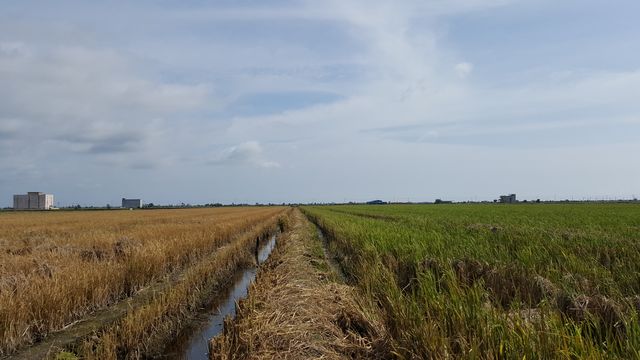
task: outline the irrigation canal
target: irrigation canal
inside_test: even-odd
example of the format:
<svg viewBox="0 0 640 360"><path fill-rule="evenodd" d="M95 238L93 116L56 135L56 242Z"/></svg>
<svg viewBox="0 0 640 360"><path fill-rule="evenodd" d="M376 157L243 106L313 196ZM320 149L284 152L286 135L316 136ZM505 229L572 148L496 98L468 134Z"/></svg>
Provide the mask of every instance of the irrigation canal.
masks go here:
<svg viewBox="0 0 640 360"><path fill-rule="evenodd" d="M235 317L236 309L235 305L237 301L244 299L247 295L250 284L255 280L257 272L257 266L237 272L234 278L231 287L224 293L203 310L194 324L179 334L173 343L168 346L165 352L167 354L162 358L181 360L201 360L208 359L208 344L210 339L221 333L223 329L225 317L230 316ZM269 240L259 250L257 256L258 266L266 261L276 245L278 234L271 236Z"/></svg>

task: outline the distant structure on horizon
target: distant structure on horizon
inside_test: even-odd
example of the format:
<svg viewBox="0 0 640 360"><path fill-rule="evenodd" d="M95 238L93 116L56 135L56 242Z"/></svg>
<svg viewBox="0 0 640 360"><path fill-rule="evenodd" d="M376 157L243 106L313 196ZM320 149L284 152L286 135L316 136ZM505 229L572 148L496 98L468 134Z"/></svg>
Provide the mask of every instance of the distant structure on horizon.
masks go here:
<svg viewBox="0 0 640 360"><path fill-rule="evenodd" d="M365 204L374 205L380 205L387 204L387 203L381 200L371 200L373 201L369 201Z"/></svg>
<svg viewBox="0 0 640 360"><path fill-rule="evenodd" d="M508 195L501 195L500 198L500 203L515 203L517 202L516 198L516 194L512 194Z"/></svg>
<svg viewBox="0 0 640 360"><path fill-rule="evenodd" d="M141 199L130 199L122 198L122 208L141 208L142 206L142 204Z"/></svg>
<svg viewBox="0 0 640 360"><path fill-rule="evenodd" d="M18 210L48 210L54 207L54 196L51 194L47 194L40 192L29 192L26 194L13 195L13 209Z"/></svg>
<svg viewBox="0 0 640 360"><path fill-rule="evenodd" d="M440 199L436 199L434 203L437 204L452 204L452 201L449 201Z"/></svg>

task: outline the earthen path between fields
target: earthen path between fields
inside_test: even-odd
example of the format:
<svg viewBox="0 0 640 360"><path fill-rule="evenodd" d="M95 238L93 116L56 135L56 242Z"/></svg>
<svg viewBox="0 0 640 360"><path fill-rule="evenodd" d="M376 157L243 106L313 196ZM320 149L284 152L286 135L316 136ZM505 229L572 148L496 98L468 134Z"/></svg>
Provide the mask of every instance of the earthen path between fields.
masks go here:
<svg viewBox="0 0 640 360"><path fill-rule="evenodd" d="M255 283L251 286L248 298L239 303L236 319L226 319L224 333L210 342L210 359L313 359L394 358L388 336L380 316L375 309L358 296L357 290L343 283L327 254L313 224L308 221L300 210L296 209L292 214L288 231L280 238L276 249L269 259L261 268Z"/></svg>

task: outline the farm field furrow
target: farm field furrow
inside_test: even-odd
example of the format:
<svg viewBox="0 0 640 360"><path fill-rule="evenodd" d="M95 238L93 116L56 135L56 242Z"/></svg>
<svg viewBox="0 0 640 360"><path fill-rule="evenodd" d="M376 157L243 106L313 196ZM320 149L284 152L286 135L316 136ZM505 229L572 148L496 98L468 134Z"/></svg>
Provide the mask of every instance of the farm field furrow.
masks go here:
<svg viewBox="0 0 640 360"><path fill-rule="evenodd" d="M582 358L587 357L634 358L639 356L640 338L638 315L640 303L640 208L635 204L569 204L457 205L320 206L304 208L305 213L322 229L346 273L364 295L377 302L386 315L386 324L402 357L474 357L481 353L483 358Z"/></svg>
<svg viewBox="0 0 640 360"><path fill-rule="evenodd" d="M237 252L238 261L247 261L239 252L240 247L247 248L250 242L255 248L255 237L277 222L278 217L284 213L285 208L267 207L245 208L133 211L35 213L9 213L0 215L0 354L10 354L18 349L43 340L50 332L58 330L91 313L134 295L140 289L169 275L182 273L181 279L191 279L198 266L216 258L219 266L226 265L232 257L216 256L216 253Z"/></svg>

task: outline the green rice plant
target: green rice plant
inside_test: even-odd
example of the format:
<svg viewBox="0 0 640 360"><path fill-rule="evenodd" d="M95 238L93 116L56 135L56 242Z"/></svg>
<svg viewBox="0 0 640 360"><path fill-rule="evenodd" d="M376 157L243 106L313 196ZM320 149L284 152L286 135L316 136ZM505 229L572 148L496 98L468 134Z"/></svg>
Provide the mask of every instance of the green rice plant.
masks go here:
<svg viewBox="0 0 640 360"><path fill-rule="evenodd" d="M635 204L571 204L471 205L444 205L334 206L304 207L306 215L321 228L345 271L362 292L377 302L387 316L387 324L404 357L517 358L629 358L637 356L640 346L637 315L640 299L640 207Z"/></svg>

